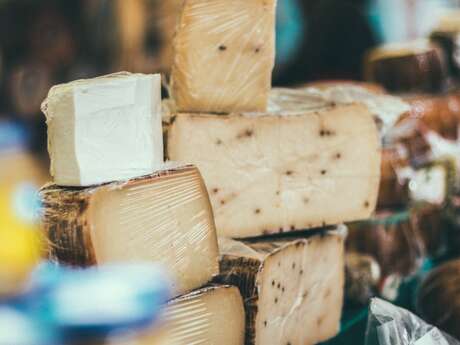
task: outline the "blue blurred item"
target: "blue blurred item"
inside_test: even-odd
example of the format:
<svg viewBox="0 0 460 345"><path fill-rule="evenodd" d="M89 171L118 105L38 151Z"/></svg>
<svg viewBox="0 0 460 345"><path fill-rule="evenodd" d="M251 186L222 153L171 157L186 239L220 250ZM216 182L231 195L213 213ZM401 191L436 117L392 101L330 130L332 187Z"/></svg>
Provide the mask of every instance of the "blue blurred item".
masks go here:
<svg viewBox="0 0 460 345"><path fill-rule="evenodd" d="M162 270L155 265L145 263L110 265L85 269L74 269L61 267L50 263L41 263L32 274L25 293L0 304L0 345L46 345L72 343L89 339L103 339L114 332L135 331L147 327L152 327L166 302L170 297L168 278ZM2 332L3 329L25 330L14 332Z"/></svg>
<svg viewBox="0 0 460 345"><path fill-rule="evenodd" d="M295 57L301 47L304 33L304 24L305 26L301 4L298 0L279 0L277 4L276 23L276 64L277 68L281 67L287 64Z"/></svg>

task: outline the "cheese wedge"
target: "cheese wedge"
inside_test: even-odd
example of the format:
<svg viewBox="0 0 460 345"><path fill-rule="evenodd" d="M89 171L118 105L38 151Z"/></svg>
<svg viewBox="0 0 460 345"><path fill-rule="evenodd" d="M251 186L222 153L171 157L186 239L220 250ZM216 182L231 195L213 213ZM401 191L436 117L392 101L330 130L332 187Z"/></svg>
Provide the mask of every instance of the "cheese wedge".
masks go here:
<svg viewBox="0 0 460 345"><path fill-rule="evenodd" d="M306 238L277 240L273 239L244 242L223 238L219 240L221 256L219 281L238 286L245 302L246 314L246 344L264 345L295 344L311 345L327 340L338 333L344 290L344 238L345 226L339 226L337 231L325 232Z"/></svg>
<svg viewBox="0 0 460 345"><path fill-rule="evenodd" d="M172 166L153 174L121 183L115 183L94 187L75 189L60 187L53 185L45 187L41 192L44 206L43 224L50 244L50 258L66 264L83 266L116 262L137 261L158 261L164 265L175 282L172 287L175 294L181 294L206 284L218 271L218 251L213 216L206 190L198 170L192 166Z"/></svg>
<svg viewBox="0 0 460 345"><path fill-rule="evenodd" d="M48 97L42 105L42 110L45 114L48 128L48 147L51 163L50 171L56 184L66 186L86 186L131 178L151 173L163 163L163 145L161 119L161 81L159 75L143 75L124 72L97 78L77 81L55 86L49 92Z"/></svg>
<svg viewBox="0 0 460 345"><path fill-rule="evenodd" d="M180 111L195 112L214 112L221 113L237 111L262 111L266 109L275 54L275 14L276 0L187 0L184 5L174 40L174 60L171 77L171 91Z"/></svg>
<svg viewBox="0 0 460 345"><path fill-rule="evenodd" d="M125 345L186 345L199 344L244 345L245 317L242 297L236 287L223 285L217 285L200 289L170 301L166 307L163 317L163 323L129 342Z"/></svg>
<svg viewBox="0 0 460 345"><path fill-rule="evenodd" d="M168 129L168 157L173 160L190 162L198 166L206 182L211 199L219 236L242 238L337 224L341 222L369 218L375 208L380 178L380 141L376 125L368 108L363 105L324 106L324 100L307 102L302 98L295 100L286 101L284 97L278 99L277 110L261 114L234 114L223 116L200 114L178 114Z"/></svg>
<svg viewBox="0 0 460 345"><path fill-rule="evenodd" d="M381 84L390 92L415 92L419 91L428 92L439 92L444 88L447 77L447 67L443 51L426 40L419 40L410 42L386 44L371 50L367 57L365 65L365 78L369 81Z"/></svg>

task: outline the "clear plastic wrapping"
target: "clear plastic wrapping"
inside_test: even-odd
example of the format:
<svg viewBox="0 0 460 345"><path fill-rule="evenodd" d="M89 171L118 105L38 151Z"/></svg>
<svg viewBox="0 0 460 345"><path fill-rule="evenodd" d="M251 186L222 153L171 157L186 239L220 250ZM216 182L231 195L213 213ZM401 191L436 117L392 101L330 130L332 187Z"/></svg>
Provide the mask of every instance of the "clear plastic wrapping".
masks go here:
<svg viewBox="0 0 460 345"><path fill-rule="evenodd" d="M270 98L269 111L260 113L238 113L217 116L210 114L176 114L168 129L167 149L169 159L190 162L198 166L206 182L212 203L219 236L242 238L320 227L369 217L375 208L380 177L380 139L373 115L365 105L354 103L335 104L312 94L307 90L285 89L274 89Z"/></svg>
<svg viewBox="0 0 460 345"><path fill-rule="evenodd" d="M227 113L235 111L265 111L271 83L271 77L275 55L275 16L276 0L229 0L187 0L184 4L174 39L174 61L172 69L170 90L179 110L183 112Z"/></svg>
<svg viewBox="0 0 460 345"><path fill-rule="evenodd" d="M303 233L300 237L291 234L280 237L256 238L246 241L237 241L223 238L219 240L221 255L219 281L238 286L245 301L246 315L246 344L260 345L269 343L284 344L315 344L335 336L339 329L344 289L344 238L346 234L346 227L342 225L325 231Z"/></svg>
<svg viewBox="0 0 460 345"><path fill-rule="evenodd" d="M430 325L407 310L400 308L380 299L375 298L371 301L369 313L369 318L367 327L365 345L459 345L460 342L436 328Z"/></svg>
<svg viewBox="0 0 460 345"><path fill-rule="evenodd" d="M65 264L84 266L110 262L131 261L153 261L161 263L170 271L175 282L172 287L175 295L187 292L208 282L218 271L218 252L215 226L211 207L205 185L197 168L193 166L169 163L163 169L149 175L127 181L86 188L66 188L53 185L44 187L41 192L44 208L43 225L49 241L50 257Z"/></svg>
<svg viewBox="0 0 460 345"><path fill-rule="evenodd" d="M108 342L111 345L180 345L201 344L244 345L245 321L245 316L242 297L236 287L224 285L212 285L192 292L172 300L167 304L160 320L151 330L123 338L118 337Z"/></svg>
<svg viewBox="0 0 460 345"><path fill-rule="evenodd" d="M55 86L50 90L47 98L42 105L48 128L48 148L51 164L50 172L56 184L66 186L86 186L137 177L151 172L163 164L163 141L161 123L161 75L132 74L125 71L97 78L74 81L70 83Z"/></svg>

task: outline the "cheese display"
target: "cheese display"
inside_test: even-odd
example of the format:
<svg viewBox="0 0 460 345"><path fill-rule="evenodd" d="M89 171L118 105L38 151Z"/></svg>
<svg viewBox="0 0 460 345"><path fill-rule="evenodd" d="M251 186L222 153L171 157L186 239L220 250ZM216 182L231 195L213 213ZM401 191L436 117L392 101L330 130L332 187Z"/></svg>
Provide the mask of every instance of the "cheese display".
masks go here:
<svg viewBox="0 0 460 345"><path fill-rule="evenodd" d="M225 113L239 111L262 111L266 110L268 94L271 86L271 77L275 54L275 14L276 0L213 0L187 0L184 4L174 39L174 59L171 76L171 93L180 111L193 112L208 112Z"/></svg>
<svg viewBox="0 0 460 345"><path fill-rule="evenodd" d="M167 305L163 317L162 326L154 328L129 341L120 343L116 342L110 345L186 345L199 344L244 345L245 317L242 298L237 287L216 285L200 289L170 301Z"/></svg>
<svg viewBox="0 0 460 345"><path fill-rule="evenodd" d="M374 49L368 54L365 65L365 78L369 81L381 84L388 90L392 92L415 92L419 91L428 92L438 92L444 88L447 77L447 71L445 57L442 51L436 46L425 40L387 44Z"/></svg>
<svg viewBox="0 0 460 345"><path fill-rule="evenodd" d="M288 101L282 96L277 104L282 110L258 114L235 114L218 116L203 114L178 114L169 127L167 145L169 158L176 161L186 161L197 165L204 177L210 195L219 236L243 238L337 224L341 222L368 218L375 208L380 178L380 141L376 125L367 107L357 104L334 106L324 106L324 100L302 102L304 109L295 106L300 102Z"/></svg>
<svg viewBox="0 0 460 345"><path fill-rule="evenodd" d="M50 91L47 98L42 105L42 110L45 114L48 128L48 147L51 163L50 171L56 184L64 186L86 186L136 177L150 173L163 163L163 148L161 118L161 83L159 75L148 75L124 73L118 73L111 75L54 86Z"/></svg>
<svg viewBox="0 0 460 345"><path fill-rule="evenodd" d="M419 289L417 299L417 307L418 311L423 318L434 325L438 327L442 330L458 338L460 337L460 330L459 326L460 322L460 260L457 259L446 263L434 269L425 279Z"/></svg>
<svg viewBox="0 0 460 345"><path fill-rule="evenodd" d="M246 344L298 344L311 345L328 339L336 335L339 329L344 287L344 233L347 229L343 226L338 226L335 231L320 232L307 238L261 239L242 242L224 238L219 240L221 255L220 266L221 270L220 281L238 286L245 302L246 314Z"/></svg>
<svg viewBox="0 0 460 345"><path fill-rule="evenodd" d="M86 188L68 188L52 185L44 187L41 192L44 208L43 224L50 244L50 257L64 264L83 266L116 262L147 261L158 261L166 266L175 282L171 289L177 294L181 294L201 286L210 280L218 271L218 250L213 217L206 189L198 169L193 166L170 165L150 175L127 181Z"/></svg>
<svg viewBox="0 0 460 345"><path fill-rule="evenodd" d="M403 211L379 210L377 214L370 219L358 222L348 224L349 234L346 244L349 251L370 255L375 258L381 267L382 277L393 275L398 275L404 277L413 274L421 265L425 249L419 233L412 218L411 212L407 210Z"/></svg>

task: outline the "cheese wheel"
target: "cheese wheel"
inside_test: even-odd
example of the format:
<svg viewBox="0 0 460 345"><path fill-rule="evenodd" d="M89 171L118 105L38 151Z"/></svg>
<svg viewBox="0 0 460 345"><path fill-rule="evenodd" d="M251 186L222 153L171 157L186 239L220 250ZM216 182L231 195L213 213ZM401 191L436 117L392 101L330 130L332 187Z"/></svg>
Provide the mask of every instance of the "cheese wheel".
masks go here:
<svg viewBox="0 0 460 345"><path fill-rule="evenodd" d="M384 45L374 49L367 56L365 67L365 76L366 80L382 84L385 88L391 92L414 92L418 91L437 92L444 88L447 76L445 57L442 51L437 46L426 41L415 41L405 43Z"/></svg>

